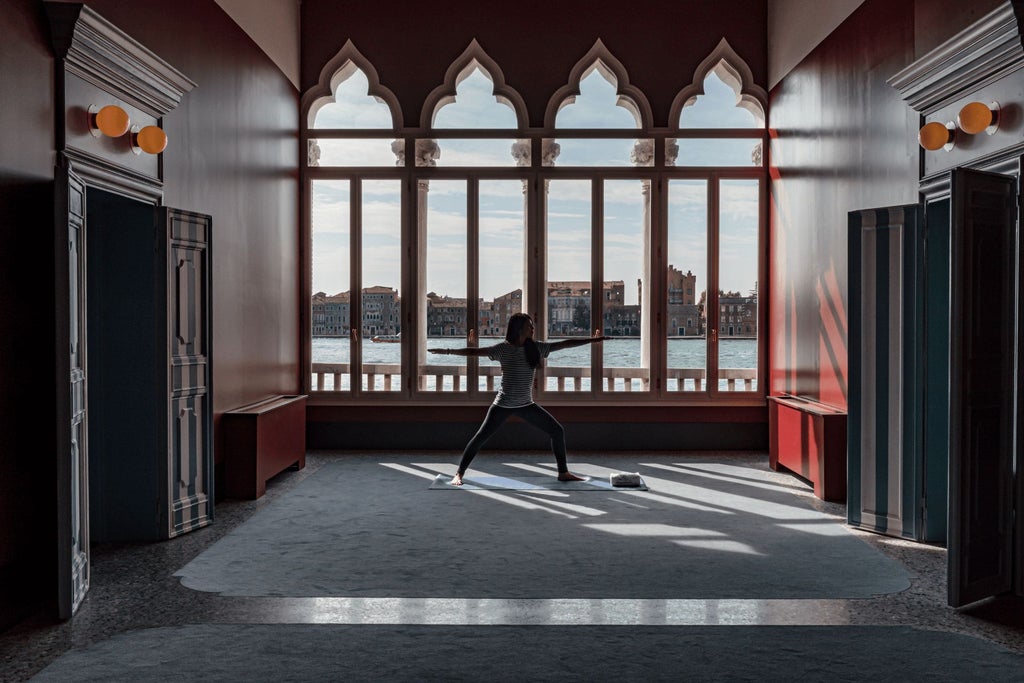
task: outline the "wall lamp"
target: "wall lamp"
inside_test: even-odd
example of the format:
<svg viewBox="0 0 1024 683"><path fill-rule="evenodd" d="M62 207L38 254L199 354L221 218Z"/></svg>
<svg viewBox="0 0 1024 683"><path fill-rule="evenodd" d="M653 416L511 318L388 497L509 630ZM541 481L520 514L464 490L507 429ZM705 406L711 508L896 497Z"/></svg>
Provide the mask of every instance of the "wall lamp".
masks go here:
<svg viewBox="0 0 1024 683"><path fill-rule="evenodd" d="M998 129L999 107L997 102L986 103L975 101L967 104L961 109L957 117L957 123L960 129L969 134L975 134L983 132L991 136Z"/></svg>
<svg viewBox="0 0 1024 683"><path fill-rule="evenodd" d="M96 105L90 105L88 109L89 119L89 126L91 134L96 137L103 135L113 138L121 137L130 130L129 140L132 151L137 155L143 152L154 155L161 153L166 149L168 142L167 134L157 125L148 125L143 127L131 126L129 115L120 107L116 105L107 105L101 108Z"/></svg>
<svg viewBox="0 0 1024 683"><path fill-rule="evenodd" d="M936 121L925 124L919 131L918 138L920 146L929 151L935 151L941 149L948 151L953 148L956 135L956 128L952 122L944 123Z"/></svg>
<svg viewBox="0 0 1024 683"><path fill-rule="evenodd" d="M983 132L989 135L994 134L998 127L999 112L1000 108L997 102L984 103L979 101L974 101L963 106L957 116L956 125L951 121L944 124L936 121L925 124L919 131L918 139L921 147L932 152L940 149L951 150L954 145L958 127L965 134L973 135Z"/></svg>
<svg viewBox="0 0 1024 683"><path fill-rule="evenodd" d="M90 105L88 109L89 117L89 126L91 134L96 137L103 135L114 138L122 136L129 130L130 122L128 114L120 107L116 105L106 105L101 108L96 105Z"/></svg>
<svg viewBox="0 0 1024 683"><path fill-rule="evenodd" d="M168 140L166 133L160 127L153 125L148 125L140 129L137 127L133 127L131 133L131 144L132 150L135 154L139 154L143 152L154 155L161 153L167 148Z"/></svg>

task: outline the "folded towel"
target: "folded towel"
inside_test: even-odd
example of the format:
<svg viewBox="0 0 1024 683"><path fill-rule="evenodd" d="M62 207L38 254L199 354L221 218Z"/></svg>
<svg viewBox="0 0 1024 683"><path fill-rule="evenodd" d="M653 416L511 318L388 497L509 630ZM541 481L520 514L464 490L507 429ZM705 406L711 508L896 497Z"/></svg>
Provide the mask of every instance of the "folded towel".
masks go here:
<svg viewBox="0 0 1024 683"><path fill-rule="evenodd" d="M643 481L639 473L618 472L610 474L610 484L614 487L638 487L643 485Z"/></svg>

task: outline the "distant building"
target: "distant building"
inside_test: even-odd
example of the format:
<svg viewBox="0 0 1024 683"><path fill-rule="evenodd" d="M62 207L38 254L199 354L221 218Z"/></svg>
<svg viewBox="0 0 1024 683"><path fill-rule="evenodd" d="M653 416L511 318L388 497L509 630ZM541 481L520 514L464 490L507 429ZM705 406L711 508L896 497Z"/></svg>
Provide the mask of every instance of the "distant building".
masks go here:
<svg viewBox="0 0 1024 683"><path fill-rule="evenodd" d="M514 313L522 312L523 308L522 301L522 289L517 289L494 299L492 310L491 328L493 331L490 336L499 336L503 337L507 329L508 321ZM480 329L484 329L482 325Z"/></svg>
<svg viewBox="0 0 1024 683"><path fill-rule="evenodd" d="M398 335L401 331L401 322L400 299L396 290L389 287L379 286L362 289L362 334L364 338L371 338L378 335Z"/></svg>
<svg viewBox="0 0 1024 683"><path fill-rule="evenodd" d="M312 298L311 315L313 336L348 336L350 332L350 295L348 291L331 296L319 291Z"/></svg>
<svg viewBox="0 0 1024 683"><path fill-rule="evenodd" d="M362 317L361 334L366 338L378 335L395 335L401 332L400 298L397 291L388 287L376 286L362 289ZM350 292L346 291L332 296L319 292L313 295L311 305L312 331L313 336L350 336L351 300Z"/></svg>
<svg viewBox="0 0 1024 683"><path fill-rule="evenodd" d="M547 308L548 334L563 336L589 334L591 319L591 283L587 281L549 281L547 288Z"/></svg>
<svg viewBox="0 0 1024 683"><path fill-rule="evenodd" d="M467 299L444 296L440 296L433 292L427 294L427 337L464 337L467 333L466 323L467 317Z"/></svg>
<svg viewBox="0 0 1024 683"><path fill-rule="evenodd" d="M719 292L719 338L736 337L757 338L757 299L756 294L742 295L738 292Z"/></svg>
<svg viewBox="0 0 1024 683"><path fill-rule="evenodd" d="M700 305L697 303L696 276L690 271L684 274L670 264L668 274L667 335L672 336L703 336L705 331L703 292Z"/></svg>
<svg viewBox="0 0 1024 683"><path fill-rule="evenodd" d="M550 281L547 288L547 336L577 336L591 334L591 283L587 281ZM666 333L670 337L705 336L707 327L706 291L697 292L696 276L690 271L683 273L670 264L668 277ZM366 337L401 334L401 299L396 290L389 287L376 286L362 289L362 315L361 336ZM625 286L623 280L605 281L602 290L601 328L607 336L642 336L641 305L624 303ZM719 337L757 338L757 294L719 291ZM465 337L468 333L468 314L467 299L442 296L431 291L427 296L427 336L432 337ZM330 296L318 291L312 298L312 336L348 336L350 332L351 303L349 291ZM510 316L523 310L522 289L517 289L489 301L478 300L476 328L480 337L504 337ZM642 280L637 280L638 299L642 301Z"/></svg>

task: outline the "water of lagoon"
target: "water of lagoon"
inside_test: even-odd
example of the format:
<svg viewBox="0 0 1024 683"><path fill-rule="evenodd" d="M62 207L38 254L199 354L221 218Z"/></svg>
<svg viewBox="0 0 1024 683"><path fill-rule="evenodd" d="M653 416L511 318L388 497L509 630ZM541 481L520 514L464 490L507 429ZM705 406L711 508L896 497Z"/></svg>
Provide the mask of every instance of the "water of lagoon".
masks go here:
<svg viewBox="0 0 1024 683"><path fill-rule="evenodd" d="M668 368L704 368L706 358L706 340L698 337L672 338L667 340ZM757 365L757 339L724 339L719 341L719 367L755 369ZM602 342L604 366L610 368L636 368L640 366L640 340L636 338L612 338ZM350 359L350 340L346 337L312 337L312 363L348 363ZM361 345L362 363L367 364L400 364L400 343L378 343L364 338ZM544 363L556 367L590 367L591 346L583 346L553 352ZM465 365L466 357L437 355L428 353L426 359L428 365ZM465 346L465 340L460 338L427 338L427 348L457 348ZM485 337L480 340L480 346L494 345L503 339ZM495 366L499 364L484 357L479 359L482 366ZM377 377L375 390L383 391L383 377ZM556 389L556 378L548 378L548 390ZM589 391L589 378L584 378L580 390ZM395 377L391 389L400 390L400 379ZM449 376L442 390L448 392L452 389ZM618 378L616 390L623 390L623 380ZM692 380L687 380L686 390L694 390ZM720 390L729 390L723 379L719 384ZM670 380L668 390L675 391L674 380ZM348 386L346 377L341 390L346 390ZM325 390L332 390L333 386L325 386ZM495 378L497 387L501 378ZM364 389L367 380L363 377Z"/></svg>

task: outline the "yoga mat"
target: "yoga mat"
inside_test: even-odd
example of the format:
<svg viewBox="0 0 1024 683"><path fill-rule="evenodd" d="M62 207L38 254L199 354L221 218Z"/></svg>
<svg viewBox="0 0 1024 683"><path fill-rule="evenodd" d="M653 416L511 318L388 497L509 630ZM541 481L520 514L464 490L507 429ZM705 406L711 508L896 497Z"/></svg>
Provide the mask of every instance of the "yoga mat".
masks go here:
<svg viewBox="0 0 1024 683"><path fill-rule="evenodd" d="M977 638L902 626L736 626L636 627L569 626L561 627L472 626L278 625L203 624L130 631L62 655L31 680L39 683L76 681L162 683L172 680L191 681L586 681L845 681L1019 682L1024 672L1024 657Z"/></svg>
<svg viewBox="0 0 1024 683"><path fill-rule="evenodd" d="M731 598L858 598L902 591L910 585L905 568L853 534L843 519L814 509L809 500L792 494L796 484L779 484L764 457L753 464L666 458L604 456L570 463L573 472L604 480L614 471L640 472L651 491L610 491L602 496L550 490L473 490L443 495L428 489L438 474L453 475L451 459L345 455L325 465L217 540L175 573L187 588L233 596L332 597L574 598L724 599ZM527 475L554 476L554 466L536 458L505 456L477 459L469 475L517 478Z"/></svg>
<svg viewBox="0 0 1024 683"><path fill-rule="evenodd" d="M650 489L645 485L626 487L613 487L607 478L601 479L592 478L587 481L560 481L554 476L513 476L509 477L493 476L464 476L462 486L450 485L451 475L438 474L429 487L432 490L513 490L518 491L541 490L568 491L646 491Z"/></svg>

